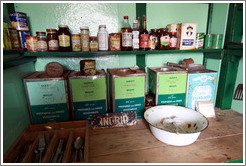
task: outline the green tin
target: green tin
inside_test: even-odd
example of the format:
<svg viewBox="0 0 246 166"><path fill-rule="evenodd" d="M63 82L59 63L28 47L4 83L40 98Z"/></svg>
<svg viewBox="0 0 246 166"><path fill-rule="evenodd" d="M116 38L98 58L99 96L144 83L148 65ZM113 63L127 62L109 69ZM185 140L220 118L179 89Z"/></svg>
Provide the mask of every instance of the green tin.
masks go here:
<svg viewBox="0 0 246 166"><path fill-rule="evenodd" d="M204 49L212 49L213 35L211 34L207 34L205 37Z"/></svg>
<svg viewBox="0 0 246 166"><path fill-rule="evenodd" d="M223 35L221 34L214 34L213 37L212 48L215 49L221 49L222 47L222 43Z"/></svg>

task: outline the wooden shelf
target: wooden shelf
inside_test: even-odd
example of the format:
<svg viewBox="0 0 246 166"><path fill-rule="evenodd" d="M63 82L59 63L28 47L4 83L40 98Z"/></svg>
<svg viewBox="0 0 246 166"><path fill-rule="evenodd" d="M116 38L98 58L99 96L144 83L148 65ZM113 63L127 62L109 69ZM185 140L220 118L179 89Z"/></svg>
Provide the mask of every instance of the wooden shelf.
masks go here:
<svg viewBox="0 0 246 166"><path fill-rule="evenodd" d="M26 56L43 57L51 57L49 56L56 57L68 57L72 56L76 57L91 56L95 56L114 55L125 55L142 54L146 54L144 55L151 54L167 54L186 53L222 53L223 51L223 49L199 49L195 50L165 50L147 51L107 51L89 52L26 52L22 55Z"/></svg>

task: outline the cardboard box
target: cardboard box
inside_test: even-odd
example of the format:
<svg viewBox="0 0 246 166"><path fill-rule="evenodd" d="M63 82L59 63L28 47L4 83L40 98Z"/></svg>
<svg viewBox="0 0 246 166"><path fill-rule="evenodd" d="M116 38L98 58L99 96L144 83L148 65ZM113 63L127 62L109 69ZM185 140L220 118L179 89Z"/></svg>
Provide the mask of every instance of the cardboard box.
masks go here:
<svg viewBox="0 0 246 166"><path fill-rule="evenodd" d="M182 50L186 50L195 49L195 45L197 29L197 23L182 23L177 25L177 29L178 45L178 49Z"/></svg>

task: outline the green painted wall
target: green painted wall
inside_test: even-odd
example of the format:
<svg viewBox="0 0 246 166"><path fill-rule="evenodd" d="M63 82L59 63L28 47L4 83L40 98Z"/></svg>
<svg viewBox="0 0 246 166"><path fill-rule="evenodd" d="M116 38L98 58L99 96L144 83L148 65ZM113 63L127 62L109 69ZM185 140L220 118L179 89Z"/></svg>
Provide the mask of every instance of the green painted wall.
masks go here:
<svg viewBox="0 0 246 166"><path fill-rule="evenodd" d="M3 141L3 153L5 153L9 148L12 144L22 132L30 123L30 119L29 114L27 102L24 87L23 78L28 75L35 71L34 64L32 63L28 63L19 66L10 68L3 70L3 97L4 95L3 102L3 136L4 134Z"/></svg>

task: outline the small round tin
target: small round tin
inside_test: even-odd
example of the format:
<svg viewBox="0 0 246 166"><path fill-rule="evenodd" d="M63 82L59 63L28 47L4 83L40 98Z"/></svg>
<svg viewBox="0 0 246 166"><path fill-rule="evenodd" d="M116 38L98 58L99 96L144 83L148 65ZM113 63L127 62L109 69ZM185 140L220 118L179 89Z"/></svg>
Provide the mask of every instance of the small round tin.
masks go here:
<svg viewBox="0 0 246 166"><path fill-rule="evenodd" d="M216 34L214 35L213 36L212 48L214 49L221 49L222 47L222 43L223 35L221 34Z"/></svg>
<svg viewBox="0 0 246 166"><path fill-rule="evenodd" d="M213 35L212 34L208 34L205 36L205 40L204 47L206 49L212 49Z"/></svg>
<svg viewBox="0 0 246 166"><path fill-rule="evenodd" d="M38 46L37 48L38 42L38 37L29 36L25 38L27 39L26 40L27 52L38 52Z"/></svg>
<svg viewBox="0 0 246 166"><path fill-rule="evenodd" d="M197 33L196 37L195 48L198 49L202 49L204 45L204 33Z"/></svg>

